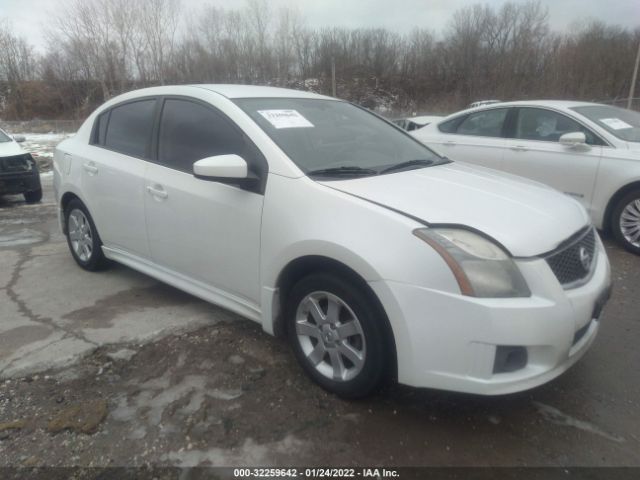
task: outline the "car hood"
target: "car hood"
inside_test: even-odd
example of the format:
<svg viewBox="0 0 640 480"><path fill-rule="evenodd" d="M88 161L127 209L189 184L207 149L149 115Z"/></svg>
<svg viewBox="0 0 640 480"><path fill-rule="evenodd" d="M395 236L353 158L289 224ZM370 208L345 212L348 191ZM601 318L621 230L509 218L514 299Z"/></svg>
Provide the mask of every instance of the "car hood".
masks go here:
<svg viewBox="0 0 640 480"><path fill-rule="evenodd" d="M7 142L0 142L0 157L4 157L18 155L25 153L19 144L13 141Z"/></svg>
<svg viewBox="0 0 640 480"><path fill-rule="evenodd" d="M589 218L583 207L576 201L546 186L530 180L481 167L456 162L443 165L384 175L346 180L319 182L327 186L392 209L431 224L457 224L474 228L493 238L507 248L512 255L520 257L535 256L552 250L577 231L589 224Z"/></svg>

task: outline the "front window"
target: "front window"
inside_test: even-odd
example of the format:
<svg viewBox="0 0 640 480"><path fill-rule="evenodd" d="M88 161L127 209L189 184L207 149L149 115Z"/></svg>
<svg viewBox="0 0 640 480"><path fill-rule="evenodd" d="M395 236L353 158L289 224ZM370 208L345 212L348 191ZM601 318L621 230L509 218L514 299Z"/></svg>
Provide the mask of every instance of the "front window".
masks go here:
<svg viewBox="0 0 640 480"><path fill-rule="evenodd" d="M630 110L612 106L604 105L589 105L591 106L574 107L571 109L584 116L604 129L613 135L625 141L632 142L640 142L640 113Z"/></svg>
<svg viewBox="0 0 640 480"><path fill-rule="evenodd" d="M250 98L234 100L282 149L301 170L310 175L340 172L340 176L351 175L374 175L409 168L418 168L447 162L416 140L372 114L346 102L331 100L287 98Z"/></svg>
<svg viewBox="0 0 640 480"><path fill-rule="evenodd" d="M542 141L555 142L559 142L561 136L567 133L578 132L585 133L586 143L590 145L604 145L603 141L596 136L589 130L573 120L562 114L550 110L537 108L519 108L515 128L515 139Z"/></svg>
<svg viewBox="0 0 640 480"><path fill-rule="evenodd" d="M248 163L250 168L256 168L261 163L256 149L235 126L224 116L210 107L191 101L180 99L166 99L162 111L159 129L158 152L158 162L164 166L192 174L194 162L208 157L226 154L237 154L243 157Z"/></svg>

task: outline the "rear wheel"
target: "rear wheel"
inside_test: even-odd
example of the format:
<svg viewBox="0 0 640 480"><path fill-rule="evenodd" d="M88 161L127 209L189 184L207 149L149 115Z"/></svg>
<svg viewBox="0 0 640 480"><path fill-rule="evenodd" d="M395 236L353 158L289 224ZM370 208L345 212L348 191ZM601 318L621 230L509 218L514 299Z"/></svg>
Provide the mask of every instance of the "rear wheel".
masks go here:
<svg viewBox="0 0 640 480"><path fill-rule="evenodd" d="M102 244L94 223L87 209L81 201L75 199L70 201L65 210L65 219L67 231L67 242L72 255L77 264L84 269L90 271L95 271L103 268L108 265L108 261L101 250Z"/></svg>
<svg viewBox="0 0 640 480"><path fill-rule="evenodd" d="M41 201L43 194L42 190L41 188L34 191L28 192L23 193L26 203L36 203Z"/></svg>
<svg viewBox="0 0 640 480"><path fill-rule="evenodd" d="M617 203L613 211L612 220L612 227L613 233L617 241L621 243L624 248L633 253L640 255L640 190L636 190L628 193Z"/></svg>
<svg viewBox="0 0 640 480"><path fill-rule="evenodd" d="M382 315L362 290L334 275L321 273L308 276L299 281L290 292L286 310L289 338L297 358L308 375L325 389L346 398L358 398L372 393L385 380L390 361L385 341Z"/></svg>

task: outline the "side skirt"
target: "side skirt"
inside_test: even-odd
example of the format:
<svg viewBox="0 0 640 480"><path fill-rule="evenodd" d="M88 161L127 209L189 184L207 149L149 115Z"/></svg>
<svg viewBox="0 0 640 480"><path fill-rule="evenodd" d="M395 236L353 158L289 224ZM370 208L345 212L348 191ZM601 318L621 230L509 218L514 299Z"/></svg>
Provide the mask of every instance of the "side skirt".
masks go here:
<svg viewBox="0 0 640 480"><path fill-rule="evenodd" d="M204 300L229 310L251 320L262 323L262 315L260 307L255 303L185 276L181 274L121 250L103 246L102 249L105 256L110 259L123 264L172 286Z"/></svg>

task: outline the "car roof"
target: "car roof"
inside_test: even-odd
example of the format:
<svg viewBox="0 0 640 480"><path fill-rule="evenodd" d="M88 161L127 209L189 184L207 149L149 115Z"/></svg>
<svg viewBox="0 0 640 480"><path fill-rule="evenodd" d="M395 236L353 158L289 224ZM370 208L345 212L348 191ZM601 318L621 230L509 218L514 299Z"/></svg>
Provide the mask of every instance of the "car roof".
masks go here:
<svg viewBox="0 0 640 480"><path fill-rule="evenodd" d="M188 86L205 89L219 94L231 99L234 98L301 98L324 99L330 99L335 100L334 98L310 92L276 87L251 85L221 84L194 84Z"/></svg>
<svg viewBox="0 0 640 480"><path fill-rule="evenodd" d="M544 106L560 108L570 108L582 106L595 105L602 105L597 103L581 101L559 100L522 100L518 101L501 102L489 105L488 106L494 107L498 105L513 106Z"/></svg>
<svg viewBox="0 0 640 480"><path fill-rule="evenodd" d="M608 105L590 102L580 101L558 100L520 100L518 101L513 101L494 103L468 108L450 114L445 118L449 119L463 114L491 109L499 108L524 106L535 107L533 106L554 108L560 110L567 110L575 107L590 106L606 106Z"/></svg>

